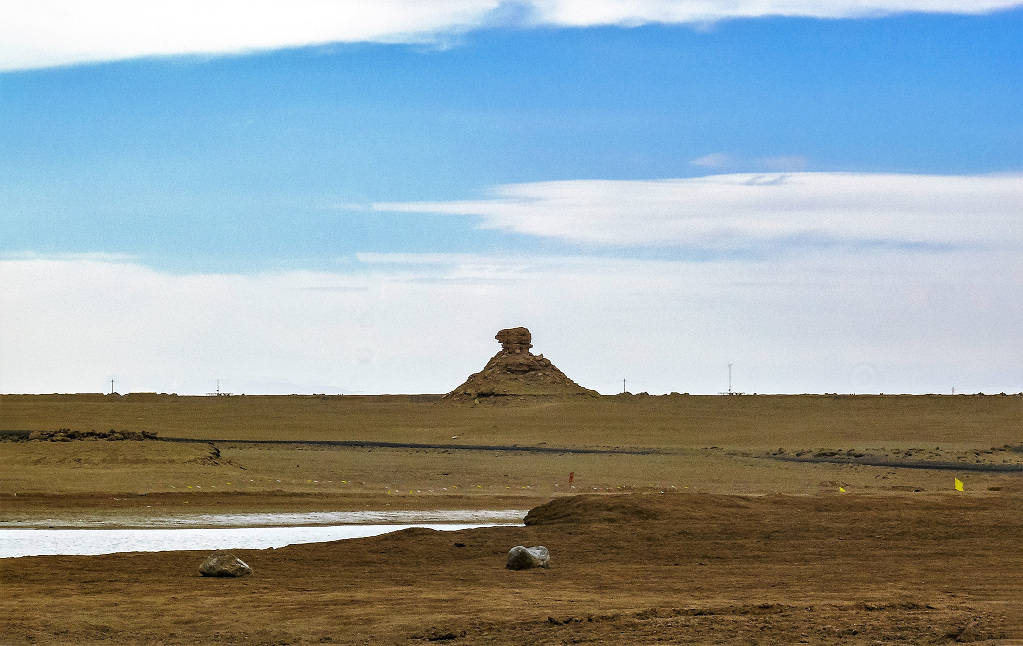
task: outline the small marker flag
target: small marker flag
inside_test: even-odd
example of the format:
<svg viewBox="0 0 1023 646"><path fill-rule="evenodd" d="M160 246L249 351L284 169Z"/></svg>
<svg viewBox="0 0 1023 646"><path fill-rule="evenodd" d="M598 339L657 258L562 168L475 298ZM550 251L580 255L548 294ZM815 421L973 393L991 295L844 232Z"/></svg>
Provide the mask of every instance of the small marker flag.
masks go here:
<svg viewBox="0 0 1023 646"><path fill-rule="evenodd" d="M839 490L839 491L845 493L846 491L843 486L842 488L840 485Z"/></svg>
<svg viewBox="0 0 1023 646"><path fill-rule="evenodd" d="M955 478L955 490L960 492L964 491L964 483L960 480L957 478Z"/></svg>

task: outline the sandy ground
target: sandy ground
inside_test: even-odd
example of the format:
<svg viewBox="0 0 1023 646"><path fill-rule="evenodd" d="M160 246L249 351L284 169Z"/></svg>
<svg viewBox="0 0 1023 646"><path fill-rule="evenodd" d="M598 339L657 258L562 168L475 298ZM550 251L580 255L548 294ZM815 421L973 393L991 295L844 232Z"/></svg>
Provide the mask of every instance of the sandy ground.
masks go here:
<svg viewBox="0 0 1023 646"><path fill-rule="evenodd" d="M455 407L422 398L182 398L154 395L118 397L92 396L0 396L0 430L115 429L158 431L161 436L217 440L214 444L153 441L0 442L0 521L102 517L223 512L431 509L536 509L528 527L479 529L453 533L413 530L375 538L238 553L256 572L243 580L211 580L197 576L202 552L0 559L0 644L263 644L572 643L793 644L1023 644L1023 473L966 470L952 464L1023 466L1023 397L640 397ZM298 445L295 440L359 440L601 449L608 453L345 447ZM553 555L550 569L514 572L504 569L505 554L514 545L546 545ZM860 455L945 466L925 468L857 464ZM614 449L656 448L649 454L616 453ZM269 439L293 443L264 445L243 441Z"/></svg>
<svg viewBox="0 0 1023 646"><path fill-rule="evenodd" d="M522 644L604 643L767 644L930 644L963 641L996 644L1023 642L1023 570L1020 566L1023 508L1019 496L962 497L935 494L927 497L846 495L739 497L700 494L565 497L535 511L537 524L521 528L491 528L450 533L411 529L382 537L237 553L255 569L252 577L226 580L199 578L197 568L204 554L188 552L77 557L36 557L0 560L0 585L3 591L2 643L15 644L130 643L364 644L471 643ZM507 550L516 544L547 546L553 556L550 569L513 572L503 568Z"/></svg>

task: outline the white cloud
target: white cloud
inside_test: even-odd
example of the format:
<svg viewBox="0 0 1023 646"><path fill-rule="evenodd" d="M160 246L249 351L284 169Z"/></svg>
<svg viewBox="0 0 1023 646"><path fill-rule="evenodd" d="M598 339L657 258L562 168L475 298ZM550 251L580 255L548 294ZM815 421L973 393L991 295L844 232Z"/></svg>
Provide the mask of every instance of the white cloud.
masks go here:
<svg viewBox="0 0 1023 646"><path fill-rule="evenodd" d="M86 259L0 260L0 392L99 392L115 377L118 391L211 392L220 377L222 390L236 392L445 392L482 367L498 347L492 335L503 327L525 325L533 331L535 348L583 385L614 393L624 377L633 391L717 392L726 389L727 363L734 363L735 388L749 392L927 392L1020 391L1023 317L1023 254L977 250L922 254L874 250L860 253L808 253L758 261L685 262L575 257L499 256L468 254L367 254L352 273L296 272L247 275L162 273L136 263Z"/></svg>
<svg viewBox="0 0 1023 646"><path fill-rule="evenodd" d="M515 25L583 27L601 25L631 26L648 23L703 23L716 20L778 15L835 18L882 15L903 12L930 12L974 14L1021 6L1020 0L709 0L523 0L515 4L522 10L508 12L508 3L493 0L149 0L142 2L134 0L1 0L0 5L0 70L26 69L150 56L190 54L224 54L341 42L429 42L444 34L463 32L514 17Z"/></svg>
<svg viewBox="0 0 1023 646"><path fill-rule="evenodd" d="M914 12L971 14L988 12L1020 5L1011 0L732 0L534 0L532 3L545 23L576 26L605 25L609 24L632 25L655 22L664 23L684 23L767 16L796 16L826 18L843 18L886 15L895 13Z"/></svg>
<svg viewBox="0 0 1023 646"><path fill-rule="evenodd" d="M92 0L85 2L62 0L6 0L0 3L0 69L21 69L148 56L184 54L224 54L341 42L423 42L438 33L463 30L481 23L499 4L498 0L219 0Z"/></svg>
<svg viewBox="0 0 1023 646"><path fill-rule="evenodd" d="M653 181L615 180L574 180L497 186L491 199L467 201L375 204L377 210L481 216L481 227L577 242L614 245L688 246L715 249L745 248L803 238L850 243L872 243L960 245L1020 245L1023 241L1020 215L1023 211L1023 175L946 176L850 173L794 173L786 174L735 174Z"/></svg>

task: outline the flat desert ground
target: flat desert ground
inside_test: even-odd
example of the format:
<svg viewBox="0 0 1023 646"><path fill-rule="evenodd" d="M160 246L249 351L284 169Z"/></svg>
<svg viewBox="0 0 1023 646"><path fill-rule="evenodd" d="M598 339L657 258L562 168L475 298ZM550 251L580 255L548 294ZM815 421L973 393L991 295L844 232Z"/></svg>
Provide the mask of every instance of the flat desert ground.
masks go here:
<svg viewBox="0 0 1023 646"><path fill-rule="evenodd" d="M430 396L263 396L195 397L132 395L0 395L0 431L18 431L0 442L0 522L74 524L77 519L185 515L192 513L361 510L532 509L525 525L445 532L417 528L371 538L235 552L255 570L250 578L200 578L201 551L0 558L0 644L470 644L951 644L1023 644L1023 396L648 396L505 398L455 404ZM551 552L550 568L510 572L504 566L506 553L513 545L545 545ZM81 436L91 431L155 432L157 439L115 441ZM69 429L59 441L27 441L25 432Z"/></svg>

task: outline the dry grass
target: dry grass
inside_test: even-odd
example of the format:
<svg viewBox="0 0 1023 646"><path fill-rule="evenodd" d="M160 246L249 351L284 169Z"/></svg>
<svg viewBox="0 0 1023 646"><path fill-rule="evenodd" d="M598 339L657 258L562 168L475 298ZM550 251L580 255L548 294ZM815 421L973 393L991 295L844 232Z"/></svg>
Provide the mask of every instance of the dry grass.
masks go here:
<svg viewBox="0 0 1023 646"><path fill-rule="evenodd" d="M1023 428L1023 396L840 396L818 395L772 396L618 396L512 405L456 405L429 401L421 396L264 396L192 397L135 394L123 396L85 395L0 395L0 429L51 430L57 428L151 430L166 436L229 439L328 440L362 440L439 443L458 435L460 443L493 444L549 444L555 446L635 446L685 448L709 447L748 448L862 446L866 443L932 443L984 447L1019 442Z"/></svg>
<svg viewBox="0 0 1023 646"><path fill-rule="evenodd" d="M0 443L0 462L11 467L0 473L0 492L23 493L285 492L327 495L339 499L355 495L402 497L415 496L521 496L539 500L568 491L568 473L575 472L575 492L678 491L749 494L833 492L839 486L859 491L946 490L952 477L948 472L842 465L786 463L749 457L754 453L779 449L926 449L933 460L1020 442L1023 437L1023 396L730 396L607 397L499 405L455 405L413 397L213 397L66 395L0 397L0 429L150 430L164 436L236 440L357 440L482 445L545 445L549 447L654 447L667 453L651 455L501 452L434 449L331 448L294 445L263 446L229 441L217 443L221 456L214 460L207 445L101 441ZM985 492L990 487L1017 488L1021 478L1002 474L962 474L972 492ZM1008 453L1017 462L1023 454Z"/></svg>

